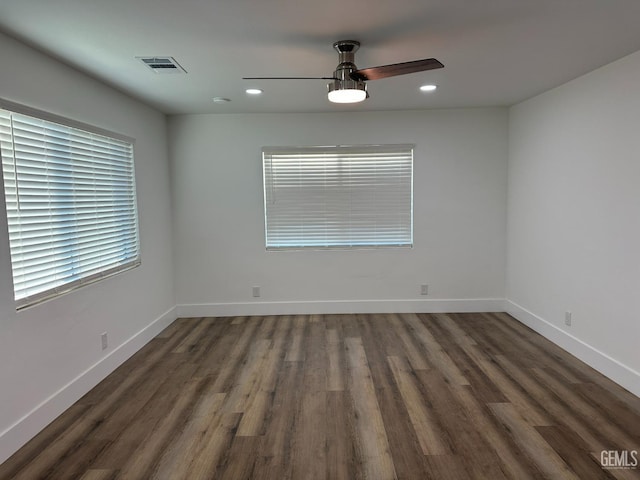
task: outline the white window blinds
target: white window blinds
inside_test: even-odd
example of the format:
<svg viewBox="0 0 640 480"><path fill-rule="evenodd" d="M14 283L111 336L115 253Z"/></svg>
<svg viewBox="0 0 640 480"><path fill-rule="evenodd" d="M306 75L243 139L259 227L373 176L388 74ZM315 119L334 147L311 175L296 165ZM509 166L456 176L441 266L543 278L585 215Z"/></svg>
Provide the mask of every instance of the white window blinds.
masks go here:
<svg viewBox="0 0 640 480"><path fill-rule="evenodd" d="M413 241L412 198L413 145L302 147L263 148L263 160L266 245L268 249L311 247L322 248L341 247L394 246L411 246Z"/></svg>
<svg viewBox="0 0 640 480"><path fill-rule="evenodd" d="M21 308L139 264L140 260L132 142L127 141L0 108L0 144L16 306Z"/></svg>

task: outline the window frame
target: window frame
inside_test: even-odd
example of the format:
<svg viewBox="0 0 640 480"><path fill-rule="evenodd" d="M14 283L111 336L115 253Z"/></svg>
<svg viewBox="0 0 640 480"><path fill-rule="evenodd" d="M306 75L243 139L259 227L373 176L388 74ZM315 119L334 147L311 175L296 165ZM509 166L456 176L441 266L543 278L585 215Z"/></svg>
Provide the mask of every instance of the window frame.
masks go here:
<svg viewBox="0 0 640 480"><path fill-rule="evenodd" d="M126 158L130 163L130 172L131 186L129 191L132 196L131 203L133 210L134 219L132 223L134 230L133 235L126 237L133 239L137 255L133 256L121 265L113 264L104 269L85 275L81 273L78 278L66 279L64 283L33 294L18 298L15 285L13 259L11 263L13 293L16 310L19 311L39 304L89 285L141 266L142 260L141 241L135 165L135 139L125 135L82 122L74 120L0 98L0 109L27 116L40 120L57 124L72 129L80 130L84 133L97 135L129 144L131 156ZM2 192L0 200L0 206L4 211L8 230L9 224L9 213L6 202L6 187L3 167L0 171L0 179L2 179ZM9 251L11 253L11 243L7 235ZM68 258L78 258L78 255L72 255ZM0 164L4 163L0 153ZM55 225L54 221L49 224Z"/></svg>

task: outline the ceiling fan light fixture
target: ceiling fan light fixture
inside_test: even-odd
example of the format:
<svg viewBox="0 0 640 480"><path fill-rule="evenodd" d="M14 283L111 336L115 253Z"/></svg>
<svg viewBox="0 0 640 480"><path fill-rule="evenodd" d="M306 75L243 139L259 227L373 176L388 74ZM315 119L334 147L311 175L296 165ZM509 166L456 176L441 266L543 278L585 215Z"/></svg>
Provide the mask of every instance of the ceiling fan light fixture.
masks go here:
<svg viewBox="0 0 640 480"><path fill-rule="evenodd" d="M364 101L367 97L367 91L365 82L346 80L336 80L328 84L328 100L334 103L356 103Z"/></svg>
<svg viewBox="0 0 640 480"><path fill-rule="evenodd" d="M343 89L339 90L333 90L328 93L328 98L330 102L337 103L357 103L365 100L366 96L366 91L361 90L357 89Z"/></svg>

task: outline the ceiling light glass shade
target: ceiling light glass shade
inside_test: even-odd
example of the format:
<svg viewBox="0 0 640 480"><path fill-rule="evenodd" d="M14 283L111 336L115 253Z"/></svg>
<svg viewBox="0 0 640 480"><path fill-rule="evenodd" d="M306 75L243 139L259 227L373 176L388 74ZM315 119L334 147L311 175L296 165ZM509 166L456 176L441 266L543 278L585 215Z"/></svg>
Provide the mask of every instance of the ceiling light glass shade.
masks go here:
<svg viewBox="0 0 640 480"><path fill-rule="evenodd" d="M356 103L365 100L366 96L366 91L357 89L343 89L341 90L333 90L328 93L328 98L330 102L337 103Z"/></svg>
<svg viewBox="0 0 640 480"><path fill-rule="evenodd" d="M334 103L355 103L363 101L367 98L367 92L366 85L364 82L349 79L345 80L335 80L327 85L328 89L328 100Z"/></svg>
<svg viewBox="0 0 640 480"><path fill-rule="evenodd" d="M437 86L435 85L424 85L420 87L420 90L424 92L427 92L436 90Z"/></svg>
<svg viewBox="0 0 640 480"><path fill-rule="evenodd" d="M246 93L252 95L258 95L264 92L260 89L252 88L248 88L250 89L246 89Z"/></svg>

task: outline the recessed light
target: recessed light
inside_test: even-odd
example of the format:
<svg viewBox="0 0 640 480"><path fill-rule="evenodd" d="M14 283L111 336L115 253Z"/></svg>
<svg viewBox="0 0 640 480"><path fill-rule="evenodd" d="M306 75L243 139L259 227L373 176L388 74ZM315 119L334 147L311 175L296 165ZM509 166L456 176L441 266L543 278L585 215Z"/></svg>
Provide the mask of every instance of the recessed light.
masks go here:
<svg viewBox="0 0 640 480"><path fill-rule="evenodd" d="M252 95L258 95L264 92L260 89L252 88L248 88L250 89L246 89L246 93Z"/></svg>
<svg viewBox="0 0 640 480"><path fill-rule="evenodd" d="M221 103L219 104L227 103L231 101L229 98L221 97L213 97L212 101L215 103Z"/></svg>
<svg viewBox="0 0 640 480"><path fill-rule="evenodd" d="M437 86L435 85L422 85L420 88L420 90L424 92L428 92L436 90Z"/></svg>

